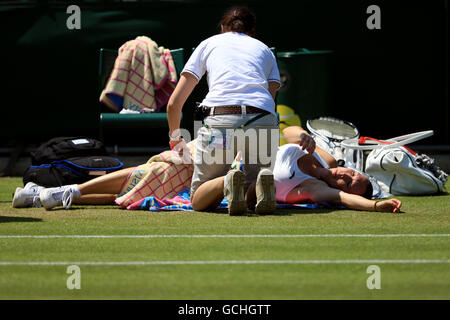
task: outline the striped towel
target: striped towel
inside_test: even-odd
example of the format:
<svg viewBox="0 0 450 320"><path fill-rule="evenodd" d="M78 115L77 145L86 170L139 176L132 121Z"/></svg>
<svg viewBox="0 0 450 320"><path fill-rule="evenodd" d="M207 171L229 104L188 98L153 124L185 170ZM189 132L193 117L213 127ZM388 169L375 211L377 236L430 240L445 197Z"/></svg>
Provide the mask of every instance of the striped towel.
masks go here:
<svg viewBox="0 0 450 320"><path fill-rule="evenodd" d="M130 205L127 209L132 210L162 211L193 211L192 205L190 199L190 189L185 189L172 198L167 198L163 199L151 196L144 198ZM287 209L291 208L298 209L302 208L307 209L315 209L326 208L335 210L340 209L346 209L342 206L334 206L326 202L320 203L311 203L289 204L277 204L276 207L280 209ZM224 198L216 209L225 209L229 206L226 198Z"/></svg>
<svg viewBox="0 0 450 320"><path fill-rule="evenodd" d="M102 92L99 100L117 113L123 109L140 112L154 112L166 104L176 85L177 81L177 75L174 62L169 49L158 47L156 43L149 38L144 36L139 36L134 40L128 41L121 46L112 72L106 86Z"/></svg>
<svg viewBox="0 0 450 320"><path fill-rule="evenodd" d="M190 188L193 171L193 158L195 143L195 139L187 144L189 154L186 158L190 159L190 163L183 163L178 153L173 150L165 151L150 158L148 162L135 168L123 185L119 194L115 202L122 207L127 208L131 208L132 204L140 201L145 198L150 196L162 199L170 199L174 197L179 193L187 188Z"/></svg>

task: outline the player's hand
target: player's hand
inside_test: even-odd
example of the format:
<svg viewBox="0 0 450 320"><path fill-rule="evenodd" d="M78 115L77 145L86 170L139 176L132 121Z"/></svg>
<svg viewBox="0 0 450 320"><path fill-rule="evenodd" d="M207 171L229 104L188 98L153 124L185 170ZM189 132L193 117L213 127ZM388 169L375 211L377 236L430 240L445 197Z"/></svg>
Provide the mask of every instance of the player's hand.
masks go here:
<svg viewBox="0 0 450 320"><path fill-rule="evenodd" d="M380 201L375 204L375 207L376 211L385 212L401 213L400 208L402 204L402 202L400 200L396 199L390 199L388 200Z"/></svg>
<svg viewBox="0 0 450 320"><path fill-rule="evenodd" d="M314 152L316 145L316 144L313 138L309 135L305 133L301 133L300 136L299 144L302 148L302 150L306 150L305 149L311 154Z"/></svg>

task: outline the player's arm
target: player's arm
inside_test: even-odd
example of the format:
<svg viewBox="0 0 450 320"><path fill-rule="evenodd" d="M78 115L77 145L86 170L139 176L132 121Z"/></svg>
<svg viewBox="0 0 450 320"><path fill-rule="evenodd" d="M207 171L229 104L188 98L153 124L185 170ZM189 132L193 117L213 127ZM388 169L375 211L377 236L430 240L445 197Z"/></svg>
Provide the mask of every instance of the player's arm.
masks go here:
<svg viewBox="0 0 450 320"><path fill-rule="evenodd" d="M314 139L310 136L308 132L299 126L289 126L282 130L283 135L287 143L291 143L300 145L304 151L305 149L311 154L315 151L316 147L316 145Z"/></svg>
<svg viewBox="0 0 450 320"><path fill-rule="evenodd" d="M327 152L315 144L314 140L306 130L299 126L289 126L282 130L283 135L288 144L289 143L298 144L308 151L310 154L315 152L332 168L337 167L337 162L335 158Z"/></svg>
<svg viewBox="0 0 450 320"><path fill-rule="evenodd" d="M340 190L332 188L327 185L318 183L315 183L308 186L308 192L312 201L317 202L329 202L338 205L342 205L350 209L365 211L371 211L388 212L399 213L402 204L400 200L396 199L392 199L380 201L370 200L358 195L350 194Z"/></svg>

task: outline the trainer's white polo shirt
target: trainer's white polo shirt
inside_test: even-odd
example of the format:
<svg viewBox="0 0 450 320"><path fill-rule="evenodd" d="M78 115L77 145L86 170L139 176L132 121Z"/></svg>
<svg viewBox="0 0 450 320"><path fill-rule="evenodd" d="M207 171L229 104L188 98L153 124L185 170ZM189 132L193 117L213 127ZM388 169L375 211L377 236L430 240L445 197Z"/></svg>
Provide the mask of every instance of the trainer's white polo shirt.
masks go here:
<svg viewBox="0 0 450 320"><path fill-rule="evenodd" d="M280 83L280 76L275 57L271 50L262 42L245 34L232 32L228 32L213 36L200 43L186 63L182 72L192 73L199 81L206 72L209 89L208 93L201 103L206 106L247 105L254 106L275 114L275 103L268 89L268 82L275 82Z"/></svg>

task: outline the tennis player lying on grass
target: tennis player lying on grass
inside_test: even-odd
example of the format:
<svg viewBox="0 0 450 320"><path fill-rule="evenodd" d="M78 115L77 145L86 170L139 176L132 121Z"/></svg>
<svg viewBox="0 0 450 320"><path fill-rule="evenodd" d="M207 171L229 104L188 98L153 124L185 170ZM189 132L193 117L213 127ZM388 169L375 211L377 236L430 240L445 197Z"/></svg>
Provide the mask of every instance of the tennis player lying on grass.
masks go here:
<svg viewBox="0 0 450 320"><path fill-rule="evenodd" d="M396 199L377 201L370 200L372 193L372 187L370 182L365 176L350 168L337 167L337 163L333 156L316 146L315 142L303 128L296 126L284 128L283 133L288 144L279 147L273 172L276 189L276 201L282 203L328 202L339 205L343 205L350 209L369 211L378 211L399 213L402 202ZM17 188L13 201L13 207L30 207L43 205L47 210L59 205L69 208L73 198L75 204L110 204L117 203L117 196L124 193L124 187L140 170L145 171L146 176L151 177L155 175L154 167L145 167L148 163L134 168L127 168L91 180L79 185L73 185L54 188L45 188L29 183L24 189ZM192 175L192 165L185 164L186 168L182 186L189 186ZM254 195L247 198L250 208L256 201L256 196L254 192L254 185L250 185L247 195ZM165 177L171 177L170 172L180 172L179 167L173 164L166 164L171 167L165 172L170 174ZM130 192L137 192L142 195L155 196L155 194L145 194L138 183Z"/></svg>
<svg viewBox="0 0 450 320"><path fill-rule="evenodd" d="M280 203L328 202L333 204L342 205L350 209L369 211L378 211L399 213L402 202L397 199L378 201L371 200L373 189L370 180L360 173L350 168L338 167L335 159L324 150L316 146L315 142L305 130L298 126L293 126L283 129L283 135L288 143L278 148L273 175L276 188L276 200Z"/></svg>

